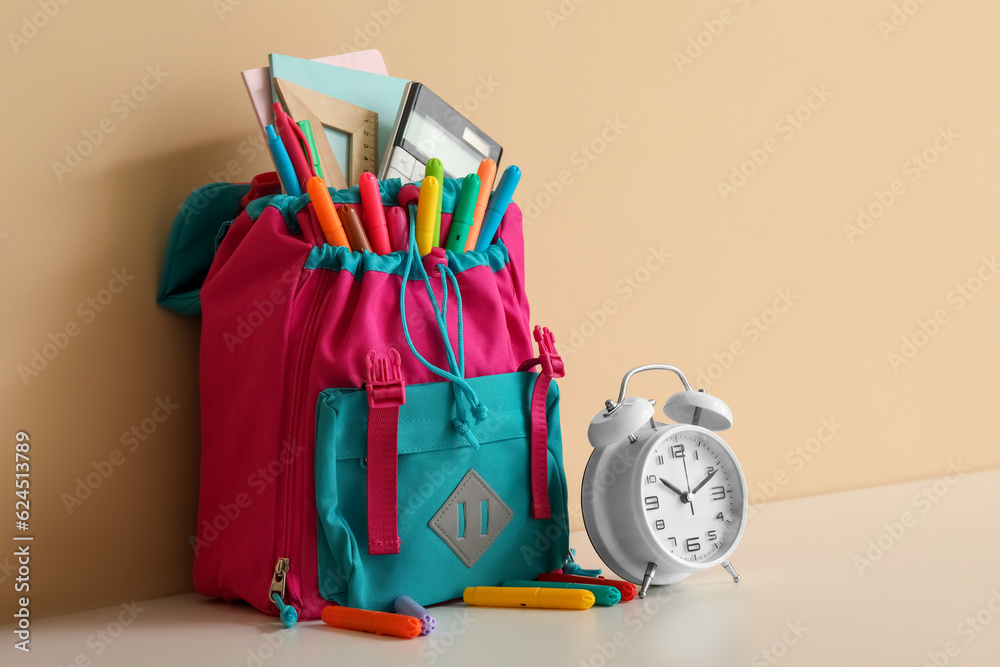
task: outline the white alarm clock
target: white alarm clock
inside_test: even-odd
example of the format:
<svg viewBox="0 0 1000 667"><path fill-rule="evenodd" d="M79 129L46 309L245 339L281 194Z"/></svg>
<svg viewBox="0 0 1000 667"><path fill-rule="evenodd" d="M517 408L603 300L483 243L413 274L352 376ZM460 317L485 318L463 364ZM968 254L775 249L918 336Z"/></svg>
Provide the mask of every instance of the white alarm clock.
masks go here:
<svg viewBox="0 0 1000 667"><path fill-rule="evenodd" d="M649 586L675 583L694 573L721 564L737 583L740 578L727 560L742 538L747 516L747 491L743 472L731 448L715 433L732 426L732 412L724 402L702 391L693 391L684 374L675 366L652 364L633 369L624 376L617 401L607 400L605 407L590 423L587 436L594 449L584 473L582 488L582 509L587 534L603 562L621 578L641 585L639 596L644 598ZM677 424L664 424L653 421L655 401L625 395L629 378L645 370L667 370L678 374L686 390L670 396L662 410Z"/></svg>

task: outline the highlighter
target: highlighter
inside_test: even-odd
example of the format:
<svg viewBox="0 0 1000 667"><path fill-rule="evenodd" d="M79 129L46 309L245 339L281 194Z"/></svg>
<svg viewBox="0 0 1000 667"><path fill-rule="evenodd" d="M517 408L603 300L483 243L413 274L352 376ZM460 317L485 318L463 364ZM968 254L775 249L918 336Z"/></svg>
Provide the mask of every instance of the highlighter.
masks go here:
<svg viewBox="0 0 1000 667"><path fill-rule="evenodd" d="M335 210L326 185L321 177L311 177L306 182L306 188L312 202L314 210L328 244L335 246L342 246L352 250L340 219Z"/></svg>
<svg viewBox="0 0 1000 667"><path fill-rule="evenodd" d="M425 176L434 176L437 180L440 187L438 194L436 205L435 224L433 232L433 239L432 246L441 246L440 234L441 230L441 217L443 201L444 177L443 162L437 158L432 158L426 163Z"/></svg>
<svg viewBox="0 0 1000 667"><path fill-rule="evenodd" d="M276 132L273 124L266 126L265 130L267 137L267 145L270 152L282 185L286 193L296 197L301 196L302 191L287 152Z"/></svg>
<svg viewBox="0 0 1000 667"><path fill-rule="evenodd" d="M363 228L360 220L356 212L352 206L348 204L343 204L338 209L340 217L343 221L344 228L353 250L358 251L366 251L371 252L372 250Z"/></svg>
<svg viewBox="0 0 1000 667"><path fill-rule="evenodd" d="M324 608L321 616L324 623L333 627L368 632L380 635L387 635L405 638L413 638L421 634L422 628L421 621L413 617L398 614L330 605Z"/></svg>
<svg viewBox="0 0 1000 667"><path fill-rule="evenodd" d="M380 255L392 252L383 209L378 181L374 174L365 171L359 178L359 187L363 211L365 216L364 227L369 242L374 252Z"/></svg>
<svg viewBox="0 0 1000 667"><path fill-rule="evenodd" d="M467 587L464 592L463 598L466 604L474 606L495 607L565 609L582 610L589 609L595 602L595 595L589 591L577 589L561 589L506 587Z"/></svg>
<svg viewBox="0 0 1000 667"><path fill-rule="evenodd" d="M603 577L588 577L558 573L544 573L537 576L538 581L545 582L564 582L588 584L613 586L620 591L622 598L622 602L626 602L630 601L636 597L636 587L631 583L619 580L607 579Z"/></svg>
<svg viewBox="0 0 1000 667"><path fill-rule="evenodd" d="M621 593L617 588L605 585L597 585L563 582L547 582L520 580L510 580L503 583L503 587L527 587L569 589L576 589L589 591L595 595L595 604L599 606L613 606L621 600Z"/></svg>
<svg viewBox="0 0 1000 667"><path fill-rule="evenodd" d="M408 239L409 227L407 215L403 208L395 206L389 209L386 213L386 222L389 239L392 251L406 251L408 244Z"/></svg>
<svg viewBox="0 0 1000 667"><path fill-rule="evenodd" d="M297 122L305 137L310 150L310 155L312 160L312 164L317 176L324 178L321 167L311 124L309 120L302 120Z"/></svg>
<svg viewBox="0 0 1000 667"><path fill-rule="evenodd" d="M394 601L394 608L398 614L414 617L421 622L421 635L428 635L434 630L436 622L429 612L415 601L407 596L398 596Z"/></svg>
<svg viewBox="0 0 1000 667"><path fill-rule="evenodd" d="M475 249L476 243L492 189L496 173L496 162L490 158L481 162L477 173L480 179L481 184L473 216L473 225L469 233L465 250L470 251Z"/></svg>
<svg viewBox="0 0 1000 667"><path fill-rule="evenodd" d="M473 213L480 189L480 177L476 174L468 174L463 181L462 186L455 209L446 245L447 249L460 254L465 251L467 238L473 223Z"/></svg>
<svg viewBox="0 0 1000 667"><path fill-rule="evenodd" d="M503 216L510 202L521 176L520 168L511 164L504 172L496 189L491 195L476 244L476 251L483 252L490 246L499 228Z"/></svg>
<svg viewBox="0 0 1000 667"><path fill-rule="evenodd" d="M419 253L426 256L434 245L433 241L435 229L435 218L437 203L440 193L440 183L435 176L425 176L421 184L418 202L416 222L416 239Z"/></svg>

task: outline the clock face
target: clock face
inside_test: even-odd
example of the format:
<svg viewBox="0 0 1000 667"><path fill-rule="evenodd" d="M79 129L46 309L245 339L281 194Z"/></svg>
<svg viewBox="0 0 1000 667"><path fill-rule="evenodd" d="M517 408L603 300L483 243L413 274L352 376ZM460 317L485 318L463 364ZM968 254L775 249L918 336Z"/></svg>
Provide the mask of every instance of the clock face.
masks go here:
<svg viewBox="0 0 1000 667"><path fill-rule="evenodd" d="M728 448L710 434L700 431L681 430L653 445L644 464L639 503L645 520L658 543L668 552L681 561L698 564L714 561L727 553L738 538L743 521L744 491L741 473Z"/></svg>

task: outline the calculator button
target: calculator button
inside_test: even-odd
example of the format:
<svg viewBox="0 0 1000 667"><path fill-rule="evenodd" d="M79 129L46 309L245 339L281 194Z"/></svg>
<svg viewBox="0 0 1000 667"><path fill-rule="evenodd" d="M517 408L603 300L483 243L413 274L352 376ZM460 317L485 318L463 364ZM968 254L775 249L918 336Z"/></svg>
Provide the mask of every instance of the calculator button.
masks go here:
<svg viewBox="0 0 1000 667"><path fill-rule="evenodd" d="M411 176L412 182L418 182L422 181L425 175L425 165L415 160L415 164Z"/></svg>
<svg viewBox="0 0 1000 667"><path fill-rule="evenodd" d="M402 148L398 146L393 148L390 157L389 168L403 175L404 181L410 178L414 165L416 162L415 158Z"/></svg>
<svg viewBox="0 0 1000 667"><path fill-rule="evenodd" d="M410 179L394 168L393 167L389 167L386 173L384 180L395 178L400 178L403 184L410 182Z"/></svg>

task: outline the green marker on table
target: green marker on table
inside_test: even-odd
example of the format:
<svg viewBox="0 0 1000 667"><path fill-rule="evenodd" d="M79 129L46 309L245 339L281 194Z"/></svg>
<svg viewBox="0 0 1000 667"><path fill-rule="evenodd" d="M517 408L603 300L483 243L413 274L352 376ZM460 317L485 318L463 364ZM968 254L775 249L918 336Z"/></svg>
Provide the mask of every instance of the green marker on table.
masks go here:
<svg viewBox="0 0 1000 667"><path fill-rule="evenodd" d="M433 247L442 247L440 236L441 226L441 217L443 200L444 180L444 173L443 164L441 160L437 158L431 158L427 162L425 170L425 176L435 176L440 186L432 242Z"/></svg>
<svg viewBox="0 0 1000 667"><path fill-rule="evenodd" d="M621 600L621 594L619 590L612 586L597 585L568 582L554 582L519 580L504 581L503 586L508 587L537 588L549 588L580 589L590 591L595 597L595 604L601 606L613 606Z"/></svg>
<svg viewBox="0 0 1000 667"><path fill-rule="evenodd" d="M322 178L324 177L320 166L319 156L316 149L316 145L310 122L307 120L297 121L297 124L302 130L308 142L311 154L312 162L316 175Z"/></svg>

